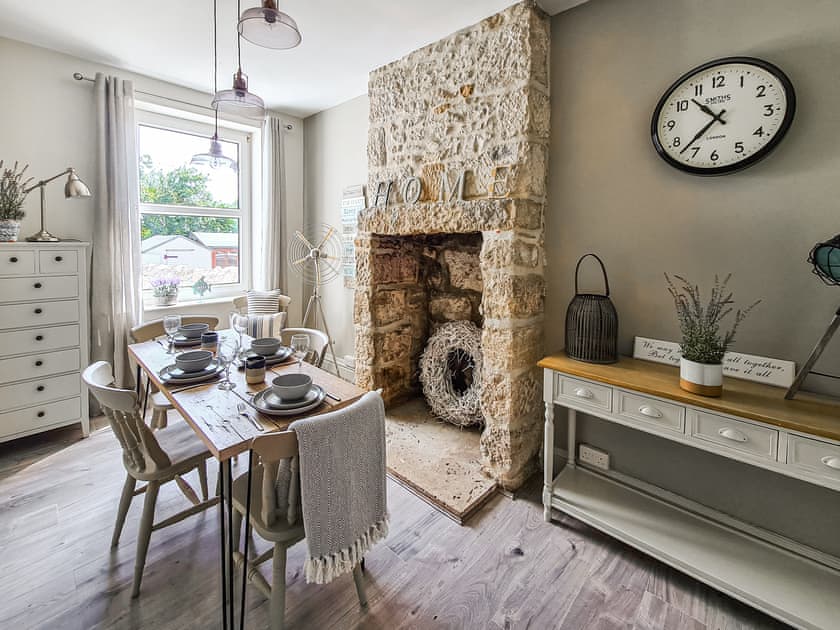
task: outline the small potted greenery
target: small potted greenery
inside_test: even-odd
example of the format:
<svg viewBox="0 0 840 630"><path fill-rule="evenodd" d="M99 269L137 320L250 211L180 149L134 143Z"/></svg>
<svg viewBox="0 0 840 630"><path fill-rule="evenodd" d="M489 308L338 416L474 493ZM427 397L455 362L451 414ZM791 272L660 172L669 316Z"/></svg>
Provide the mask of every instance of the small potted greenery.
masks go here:
<svg viewBox="0 0 840 630"><path fill-rule="evenodd" d="M732 312L733 294L726 289L731 273L721 282L717 276L708 303L704 305L697 285L693 285L681 276L675 275L673 281L666 272L665 277L669 293L673 297L681 332L680 387L689 392L706 396L722 396L723 358L728 349L734 342L736 332L740 324L760 301L758 300L745 309L736 310L731 330L721 332L722 321Z"/></svg>
<svg viewBox="0 0 840 630"><path fill-rule="evenodd" d="M25 216L22 207L27 194L26 188L34 178L22 179L28 168L28 164L18 171L18 161L10 168L4 168L4 162L0 159L0 242L16 242L20 231L20 222Z"/></svg>
<svg viewBox="0 0 840 630"><path fill-rule="evenodd" d="M154 279L150 282L157 305L162 306L173 305L177 302L180 279L176 277L164 277Z"/></svg>

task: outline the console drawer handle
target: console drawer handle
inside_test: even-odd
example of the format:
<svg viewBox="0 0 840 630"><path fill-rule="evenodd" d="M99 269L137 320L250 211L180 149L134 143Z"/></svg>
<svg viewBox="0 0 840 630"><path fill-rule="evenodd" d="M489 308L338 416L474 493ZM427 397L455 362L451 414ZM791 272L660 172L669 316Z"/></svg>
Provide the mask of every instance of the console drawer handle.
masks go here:
<svg viewBox="0 0 840 630"><path fill-rule="evenodd" d="M655 407L647 405L644 405L639 408L639 413L646 416L653 418L660 418L663 416L662 412Z"/></svg>
<svg viewBox="0 0 840 630"><path fill-rule="evenodd" d="M36 335L35 340L38 341L42 341L44 339L43 335Z"/></svg>
<svg viewBox="0 0 840 630"><path fill-rule="evenodd" d="M574 395L581 398L587 399L591 399L595 396L588 388L581 387L574 390Z"/></svg>
<svg viewBox="0 0 840 630"><path fill-rule="evenodd" d="M726 427L728 428L720 428L718 432L724 438L729 440L743 443L748 441L748 437L738 430Z"/></svg>
<svg viewBox="0 0 840 630"><path fill-rule="evenodd" d="M36 308L35 310L34 308L34 313L37 314L41 314L43 312L42 308Z"/></svg>
<svg viewBox="0 0 840 630"><path fill-rule="evenodd" d="M14 256L9 258L10 263L16 263L18 262L18 258Z"/></svg>
<svg viewBox="0 0 840 630"><path fill-rule="evenodd" d="M32 286L36 289L38 289L42 288L42 283L38 282L37 282Z"/></svg>
<svg viewBox="0 0 840 630"><path fill-rule="evenodd" d="M43 361L41 360L36 360L35 362L35 366L38 367L42 366L43 365Z"/></svg>
<svg viewBox="0 0 840 630"><path fill-rule="evenodd" d="M45 416L45 412L44 411L40 411L38 412L37 413L37 417L41 418Z"/></svg>
<svg viewBox="0 0 840 630"><path fill-rule="evenodd" d="M57 256L54 258L55 262L61 262L63 260L62 256Z"/></svg>
<svg viewBox="0 0 840 630"><path fill-rule="evenodd" d="M38 385L36 389L38 392L42 392L45 390L45 386L43 385Z"/></svg>
<svg viewBox="0 0 840 630"><path fill-rule="evenodd" d="M828 467L833 469L840 470L840 457L832 456L826 456L821 459L822 463Z"/></svg>

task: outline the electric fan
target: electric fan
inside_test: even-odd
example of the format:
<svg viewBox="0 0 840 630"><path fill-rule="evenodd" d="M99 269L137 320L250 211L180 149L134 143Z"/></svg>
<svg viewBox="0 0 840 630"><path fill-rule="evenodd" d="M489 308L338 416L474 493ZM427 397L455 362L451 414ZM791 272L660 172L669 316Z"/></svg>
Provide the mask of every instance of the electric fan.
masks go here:
<svg viewBox="0 0 840 630"><path fill-rule="evenodd" d="M327 224L308 224L302 231L296 231L289 244L289 260L291 268L301 276L305 283L314 286L303 319L303 326L307 328L311 315L314 319L314 328L318 328L318 317L319 313L328 341L328 346L337 373L340 377L339 368L332 345L332 341L323 309L320 290L322 286L334 280L341 274L342 254L342 243L337 229Z"/></svg>

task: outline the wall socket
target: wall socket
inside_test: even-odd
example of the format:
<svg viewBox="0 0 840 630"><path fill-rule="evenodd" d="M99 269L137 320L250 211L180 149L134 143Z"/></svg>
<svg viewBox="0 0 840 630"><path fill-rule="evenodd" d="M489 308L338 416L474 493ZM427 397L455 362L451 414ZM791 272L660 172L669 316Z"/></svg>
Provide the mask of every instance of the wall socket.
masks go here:
<svg viewBox="0 0 840 630"><path fill-rule="evenodd" d="M610 466L610 457L608 453L585 444L580 444L579 449L579 460L582 462L603 470L609 470Z"/></svg>

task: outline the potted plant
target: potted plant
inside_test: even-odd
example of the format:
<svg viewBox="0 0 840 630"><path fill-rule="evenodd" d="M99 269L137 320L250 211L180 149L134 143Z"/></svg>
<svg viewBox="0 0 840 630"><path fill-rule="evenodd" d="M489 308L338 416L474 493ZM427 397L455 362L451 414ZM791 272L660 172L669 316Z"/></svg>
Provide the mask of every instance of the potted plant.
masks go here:
<svg viewBox="0 0 840 630"><path fill-rule="evenodd" d="M718 396L722 395L723 359L728 348L733 344L738 327L760 300L755 302L745 309L736 311L731 329L726 332L721 331L722 321L732 312L733 294L726 289L731 273L721 282L717 276L708 303L704 305L697 285L693 285L681 276L675 275L673 280L665 273L668 290L674 301L681 332L680 387L689 392L706 396Z"/></svg>
<svg viewBox="0 0 840 630"><path fill-rule="evenodd" d="M157 305L162 306L172 305L177 302L178 290L180 283L180 279L176 277L164 277L152 280L150 283L153 289L153 294L156 299Z"/></svg>
<svg viewBox="0 0 840 630"><path fill-rule="evenodd" d="M28 193L26 187L34 178L22 179L28 167L28 163L18 172L18 161L13 167L4 169L4 163L0 159L0 241L7 242L16 242L20 231L20 222L26 214L21 209Z"/></svg>

